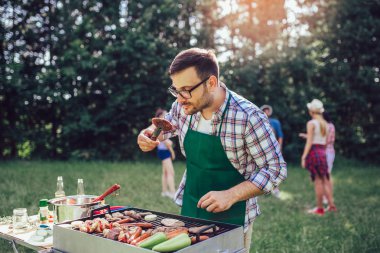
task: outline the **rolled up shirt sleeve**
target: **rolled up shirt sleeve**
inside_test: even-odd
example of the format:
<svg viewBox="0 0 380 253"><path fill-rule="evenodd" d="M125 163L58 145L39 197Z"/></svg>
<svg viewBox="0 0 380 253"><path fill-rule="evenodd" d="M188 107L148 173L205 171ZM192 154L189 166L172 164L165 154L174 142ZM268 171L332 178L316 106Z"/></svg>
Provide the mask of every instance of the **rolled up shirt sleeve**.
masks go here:
<svg viewBox="0 0 380 253"><path fill-rule="evenodd" d="M253 158L256 168L252 172L249 178L249 180L266 194L269 194L274 188L278 187L280 183L286 179L287 175L287 168L281 152L279 144L277 141L274 133L267 118L261 112L257 112L249 118L246 127L245 136L246 152Z"/></svg>

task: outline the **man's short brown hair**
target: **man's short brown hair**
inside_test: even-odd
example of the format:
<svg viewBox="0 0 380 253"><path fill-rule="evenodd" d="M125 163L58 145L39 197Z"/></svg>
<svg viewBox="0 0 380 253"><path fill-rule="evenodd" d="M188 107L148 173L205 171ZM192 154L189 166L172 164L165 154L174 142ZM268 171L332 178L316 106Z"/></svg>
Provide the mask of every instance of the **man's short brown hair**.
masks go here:
<svg viewBox="0 0 380 253"><path fill-rule="evenodd" d="M213 50L204 49L198 48L191 48L181 52L175 57L170 66L169 71L169 75L175 74L190 67L194 67L199 78L202 79L206 78L211 75L213 75L219 79L219 67L217 59Z"/></svg>

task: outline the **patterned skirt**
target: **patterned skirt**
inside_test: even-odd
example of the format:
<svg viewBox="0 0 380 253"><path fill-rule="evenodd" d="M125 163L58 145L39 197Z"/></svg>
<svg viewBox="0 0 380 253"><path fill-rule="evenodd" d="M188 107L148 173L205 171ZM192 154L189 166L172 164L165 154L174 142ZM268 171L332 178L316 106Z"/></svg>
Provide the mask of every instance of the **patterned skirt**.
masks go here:
<svg viewBox="0 0 380 253"><path fill-rule="evenodd" d="M310 175L313 182L314 180L317 175L321 177L327 177L329 180L329 175L327 162L326 157L326 147L325 145L321 145L313 144L310 151L306 159L306 167L310 173Z"/></svg>

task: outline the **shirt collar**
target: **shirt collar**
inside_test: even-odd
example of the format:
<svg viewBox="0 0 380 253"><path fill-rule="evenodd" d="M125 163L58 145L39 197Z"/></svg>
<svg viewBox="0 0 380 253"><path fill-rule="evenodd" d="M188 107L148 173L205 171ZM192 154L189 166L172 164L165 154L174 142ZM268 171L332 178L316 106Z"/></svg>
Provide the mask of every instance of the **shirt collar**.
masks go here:
<svg viewBox="0 0 380 253"><path fill-rule="evenodd" d="M230 95L230 93L228 89L224 83L222 82L220 82L220 86L225 90L225 98L223 103L215 113L214 111L214 114L218 121L220 121L222 117L224 111L227 105L228 99Z"/></svg>

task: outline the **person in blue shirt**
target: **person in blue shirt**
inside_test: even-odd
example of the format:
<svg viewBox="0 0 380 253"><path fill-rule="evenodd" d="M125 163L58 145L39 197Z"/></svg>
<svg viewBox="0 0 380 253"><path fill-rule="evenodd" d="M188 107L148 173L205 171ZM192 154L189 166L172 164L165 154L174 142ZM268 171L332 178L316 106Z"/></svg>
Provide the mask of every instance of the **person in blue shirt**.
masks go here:
<svg viewBox="0 0 380 253"><path fill-rule="evenodd" d="M271 106L269 105L264 105L259 108L267 115L267 116L270 122L270 124L275 134L277 140L280 145L280 146L282 150L283 139L284 137L280 121L278 119L272 118L271 117L273 110Z"/></svg>
<svg viewBox="0 0 380 253"><path fill-rule="evenodd" d="M283 139L284 137L280 121L278 119L272 118L271 117L271 116L273 112L273 108L269 105L264 105L259 108L267 115L271 126L275 134L277 140L280 145L281 151L282 149ZM280 192L279 188L275 188L272 192L273 196L280 198Z"/></svg>

